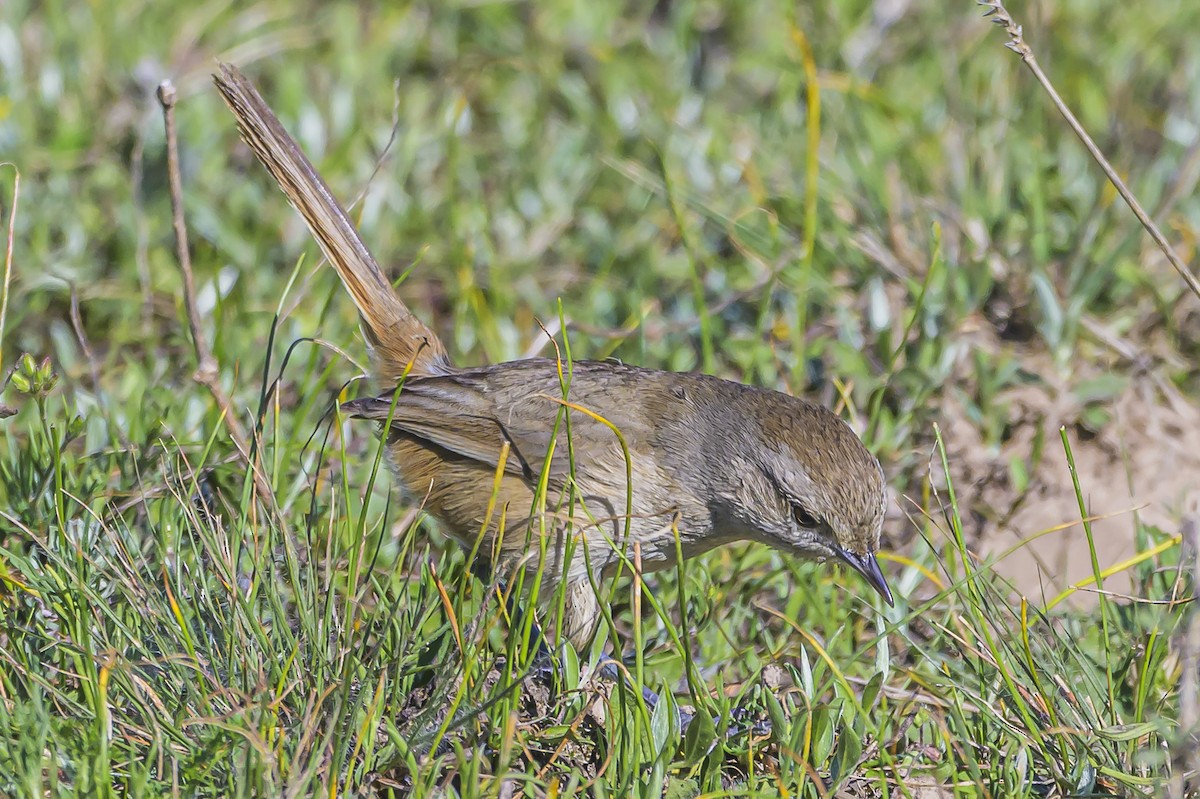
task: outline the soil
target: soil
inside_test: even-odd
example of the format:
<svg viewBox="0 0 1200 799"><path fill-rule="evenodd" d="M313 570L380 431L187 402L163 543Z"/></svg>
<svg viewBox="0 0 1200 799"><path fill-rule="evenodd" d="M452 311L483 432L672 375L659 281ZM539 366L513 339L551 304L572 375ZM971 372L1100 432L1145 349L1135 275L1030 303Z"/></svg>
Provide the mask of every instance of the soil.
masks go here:
<svg viewBox="0 0 1200 799"><path fill-rule="evenodd" d="M982 557L999 556L1018 546L994 565L997 572L1012 582L1016 591L1033 599L1052 599L1073 584L1092 575L1093 568L1073 478L1059 434L1065 428L1073 456L1101 570L1135 556L1137 521L1175 535L1184 517L1197 517L1200 495L1200 406L1181 395L1156 368L1121 365L1100 353L1095 359L1057 367L1045 353L1021 352L1018 362L1036 379L1001 393L993 406L1008 408L1008 423L1001 445L988 444L958 394L950 391L938 414L968 544ZM1081 388L1109 375L1128 378L1115 395L1090 404ZM1105 580L1105 590L1125 594L1137 592L1127 571ZM946 480L932 446L926 474L943 493ZM1096 602L1096 592L1084 589L1067 600L1078 606ZM1011 347L994 336L994 329L979 333L982 346ZM1024 487L1013 477L1012 462L1023 463L1028 476ZM900 504L912 513L916 506L902 498ZM1109 418L1096 423L1096 412Z"/></svg>

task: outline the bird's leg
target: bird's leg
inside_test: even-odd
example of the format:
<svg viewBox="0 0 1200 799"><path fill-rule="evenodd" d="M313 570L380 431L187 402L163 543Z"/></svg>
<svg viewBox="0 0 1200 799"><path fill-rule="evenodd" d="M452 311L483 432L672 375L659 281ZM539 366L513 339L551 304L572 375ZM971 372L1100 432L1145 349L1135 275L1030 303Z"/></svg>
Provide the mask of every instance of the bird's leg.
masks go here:
<svg viewBox="0 0 1200 799"><path fill-rule="evenodd" d="M617 661L607 655L602 657L599 666L599 673L606 678L619 683L625 678L626 670L618 667ZM642 698L650 712L654 711L660 700L659 695L644 685L641 688ZM695 715L681 709L679 710L680 730L685 731ZM628 664L628 656L621 659Z"/></svg>
<svg viewBox="0 0 1200 799"><path fill-rule="evenodd" d="M527 650L536 649L531 674L541 678L548 678L552 676L557 665L553 653L547 644L546 638L537 622L536 617L529 618L529 637L527 641ZM509 629L515 631L523 629L526 611L517 603L515 594L507 593L506 607L509 618ZM600 675L617 683L623 679L623 670L619 668L617 662L608 656L603 656L599 668ZM658 694L643 685L642 690L643 698L649 710L653 711L659 701ZM692 715L681 711L681 726L685 728L691 720ZM500 591L505 592L505 585L501 582Z"/></svg>
<svg viewBox="0 0 1200 799"><path fill-rule="evenodd" d="M770 720L750 721L751 712L741 707L737 707L732 710L729 724L724 733L725 739L733 738L748 733L759 735L765 735L771 732ZM610 657L605 656L601 661L600 672L603 676L616 682L621 680L627 670L619 668L617 663ZM661 698L656 693L643 685L641 692L648 710L653 712ZM680 733L685 733L697 714L679 708ZM622 659L627 666L630 658L627 654ZM714 719L714 725L720 720Z"/></svg>
<svg viewBox="0 0 1200 799"><path fill-rule="evenodd" d="M527 645L530 649L536 649L531 669L531 676L547 680L553 677L557 663L535 618L530 620L530 630ZM772 728L769 721L749 721L750 712L741 707L733 708L729 725L724 734L726 738L733 738L748 733L759 735L769 734ZM627 678L628 670L620 666L627 665L631 656L622 657L624 664L620 664L609 655L603 655L597 670L601 676L615 683L623 682L632 687L632 680ZM506 605L510 619L510 630L522 630L525 611L510 593ZM661 699L655 691L643 685L641 689L642 698L649 712L653 713ZM678 708L680 732L685 733L695 717L695 713ZM714 718L714 725L720 720Z"/></svg>
<svg viewBox="0 0 1200 799"><path fill-rule="evenodd" d="M740 706L732 709L730 723L724 733L725 738L730 739L748 733L760 736L769 734L772 729L770 720L752 720L750 711ZM621 680L627 669L618 668L618 662L606 655L600 663L600 673L605 677L615 682ZM661 698L650 689L644 686L641 690L647 708L652 712ZM681 708L679 712L681 734L686 731L696 715ZM624 666L628 667L636 656L632 653L627 653L621 657ZM714 725L720 720L714 718Z"/></svg>
<svg viewBox="0 0 1200 799"><path fill-rule="evenodd" d="M547 646L545 637L534 615L528 619L529 629L525 651L534 651L533 666L533 673L545 676L551 672L554 663L553 654ZM505 607L508 619L510 632L515 633L523 629L526 621L525 611L518 602L515 593L508 591L508 583L501 579L497 584L497 589L500 595L505 597ZM476 558L471 567L471 571L477 579L486 584L490 583L493 577L493 572L489 563L482 558Z"/></svg>
<svg viewBox="0 0 1200 799"><path fill-rule="evenodd" d="M528 620L529 630L525 651L534 651L533 664L534 673L540 676L547 676L552 673L555 663L553 654L547 645L546 638L540 627L535 616L531 614ZM526 622L525 609L518 604L516 596L509 592L506 599L506 606L511 631L516 632L522 630ZM502 583L500 590L504 591L505 587Z"/></svg>
<svg viewBox="0 0 1200 799"><path fill-rule="evenodd" d="M529 630L525 651L535 650L530 675L547 680L553 676L557 663L535 616L529 619ZM730 727L724 732L727 739L749 732L760 735L770 732L770 722L756 722L746 725L749 712L740 707L733 710ZM628 666L637 655L629 653L621 657L621 665L610 655L602 656L598 669L600 675L614 682L620 682L626 679L627 669L620 666ZM501 582L497 588L504 595L510 630L517 631L524 628L526 610L518 603L516 595L508 591L506 583ZM652 713L660 701L659 695L651 689L643 685L641 691L643 700L648 710ZM488 582L491 576L491 569L478 559L472 567L473 572L481 581ZM684 733L695 718L695 714L679 708L680 731ZM630 679L626 684L633 684Z"/></svg>

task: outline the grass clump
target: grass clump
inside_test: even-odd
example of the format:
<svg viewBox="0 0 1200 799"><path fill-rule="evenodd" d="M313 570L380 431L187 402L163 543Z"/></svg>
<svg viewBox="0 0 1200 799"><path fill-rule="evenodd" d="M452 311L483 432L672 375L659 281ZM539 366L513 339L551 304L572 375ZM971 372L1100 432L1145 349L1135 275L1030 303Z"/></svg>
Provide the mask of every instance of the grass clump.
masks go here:
<svg viewBox="0 0 1200 799"><path fill-rule="evenodd" d="M1114 517L1111 494L1138 506L1137 482L1092 484L1088 464L1170 449L1170 437L1126 422L1128 401L1145 417L1184 418L1196 383L1191 300L973 9L909 8L895 19L847 1L799 11L768 2L726 6L678 1L635 10L602 3L477 6L312 4L304 14L269 0L243 8L91 6L69 16L18 2L0 32L17 50L0 74L0 147L21 170L20 206L7 183L13 248L0 355L5 382L0 467L0 790L2 795L935 796L1185 795L1197 781L1186 729L1194 720L1193 583L1179 496ZM727 547L650 580L615 584L608 640L567 655L553 683L532 676L494 588L476 579L428 520L392 495L375 438L338 416L335 400L358 391L353 312L265 175L250 163L206 79L215 55L251 70L341 197L362 196L353 214L411 303L467 363L547 351L540 319L574 355L715 373L816 396L848 416L884 461L895 489L887 564L899 602L886 609L837 572L748 546ZM1187 242L1195 227L1192 76L1200 67L1191 39L1200 13L1159 2L1071 4L1026 21L1030 44L1051 43L1058 87L1159 221ZM218 369L201 382L174 252L162 125L152 91L165 75L178 86L179 143L199 327ZM1039 542L1059 537L1082 578L1031 580L1011 563ZM591 674L604 644L641 653L628 686L597 682ZM1116 455L1098 445L1115 426L1145 434ZM1067 506L1037 504L1052 479L1064 484ZM653 712L640 701L639 681L669 697ZM1109 556L1112 536L1131 540L1134 555ZM230 438L231 417L247 432L243 450ZM674 710L700 711L685 733Z"/></svg>

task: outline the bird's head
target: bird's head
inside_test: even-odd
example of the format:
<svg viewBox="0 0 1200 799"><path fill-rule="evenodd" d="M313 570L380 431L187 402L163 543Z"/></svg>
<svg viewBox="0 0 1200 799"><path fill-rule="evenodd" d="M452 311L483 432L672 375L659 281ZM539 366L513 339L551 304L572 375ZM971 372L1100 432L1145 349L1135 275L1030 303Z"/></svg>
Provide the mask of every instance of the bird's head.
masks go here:
<svg viewBox="0 0 1200 799"><path fill-rule="evenodd" d="M797 398L775 393L766 401L775 406L752 416L761 421L748 432L757 441L743 451L736 504L742 522L756 538L782 550L813 559L835 558L854 569L892 606L893 597L876 558L886 505L887 489L882 468L848 424L827 409Z"/></svg>

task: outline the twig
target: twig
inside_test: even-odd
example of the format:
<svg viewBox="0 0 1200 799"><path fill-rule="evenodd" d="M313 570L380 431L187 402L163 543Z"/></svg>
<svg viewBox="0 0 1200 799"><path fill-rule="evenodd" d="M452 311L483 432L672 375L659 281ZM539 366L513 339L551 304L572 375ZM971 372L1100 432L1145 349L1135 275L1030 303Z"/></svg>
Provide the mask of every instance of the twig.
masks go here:
<svg viewBox="0 0 1200 799"><path fill-rule="evenodd" d="M269 508L273 505L273 494L270 486L253 462L247 433L235 412L230 399L220 384L218 364L209 347L201 326L199 313L195 300L195 291L183 205L183 195L174 112L177 96L175 88L168 79L159 85L157 96L163 110L167 143L167 165L177 256L184 282L184 304L198 365L192 378L207 389L220 409L227 429L244 463L251 472L257 492Z"/></svg>
<svg viewBox="0 0 1200 799"><path fill-rule="evenodd" d="M1194 294L1200 298L1200 281L1191 273L1152 220L1060 96L1038 63L1031 48L1024 39L1022 26L1015 22L1000 0L977 0L978 4L986 8L984 15L1003 28L1010 37L1005 46L1020 56L1042 86L1057 109L1143 226Z"/></svg>
<svg viewBox="0 0 1200 799"><path fill-rule="evenodd" d="M195 300L195 287L183 208L183 196L178 154L177 135L174 114L176 91L170 81L165 81L158 87L157 96L163 110L166 131L168 172L177 258L182 272L185 310L198 361L197 380L207 385L218 371L218 366L209 348L201 328L200 317Z"/></svg>

